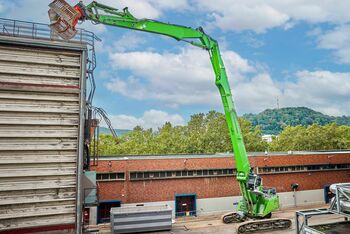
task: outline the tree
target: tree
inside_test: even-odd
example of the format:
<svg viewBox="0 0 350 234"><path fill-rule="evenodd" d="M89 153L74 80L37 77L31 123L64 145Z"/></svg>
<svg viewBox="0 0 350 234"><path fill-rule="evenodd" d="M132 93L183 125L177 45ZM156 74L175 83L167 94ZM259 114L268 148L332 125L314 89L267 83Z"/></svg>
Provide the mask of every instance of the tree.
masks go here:
<svg viewBox="0 0 350 234"><path fill-rule="evenodd" d="M259 126L253 127L252 126L251 122L246 119L242 118L239 118L239 122L241 129L243 137L247 152L248 151L254 152L259 151L265 151L267 148L268 144L264 141L262 139L261 129Z"/></svg>
<svg viewBox="0 0 350 234"><path fill-rule="evenodd" d="M173 126L169 121L156 131L149 129L145 130L138 126L134 128L131 132L118 138L119 144L116 144L111 135L103 134L100 137L100 145L99 149L100 155L155 154L205 153L232 152L232 147L225 116L224 114L215 111L211 111L206 114L201 113L193 115L187 125L183 126ZM246 146L248 151L264 151L267 147L266 143L261 140L261 131L259 127L252 127L251 123L244 119L239 119Z"/></svg>
<svg viewBox="0 0 350 234"><path fill-rule="evenodd" d="M182 126L173 127L170 122L166 122L158 131L158 134L156 134L155 141L155 152L158 154L168 154L183 153L185 152L185 148L186 140L184 135L183 128Z"/></svg>
<svg viewBox="0 0 350 234"><path fill-rule="evenodd" d="M275 151L303 150L333 150L346 149L350 148L350 126L339 126L334 123L321 126L316 124L306 127L302 126L286 127L282 132L270 145L270 150Z"/></svg>

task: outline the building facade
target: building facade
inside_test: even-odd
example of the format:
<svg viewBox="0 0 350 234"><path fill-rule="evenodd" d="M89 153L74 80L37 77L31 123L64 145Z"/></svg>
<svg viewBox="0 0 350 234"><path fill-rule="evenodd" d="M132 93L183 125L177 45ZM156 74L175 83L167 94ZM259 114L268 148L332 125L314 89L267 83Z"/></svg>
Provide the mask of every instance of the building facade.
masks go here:
<svg viewBox="0 0 350 234"><path fill-rule="evenodd" d="M198 215L205 213L231 211L239 199L240 193L238 184L235 179L236 171L235 163L231 154L217 154L215 155L183 155L149 156L105 157L101 157L97 164L91 166L91 170L96 170L97 176L99 204L97 210L90 210L90 222L108 222L110 207L123 205L162 204L167 204L173 207L173 216ZM276 188L281 200L281 206L291 206L295 203L299 205L323 203L327 200L327 188L331 183L350 182L350 151L340 152L299 152L277 153L249 153L249 160L256 173L262 176L265 187L272 187ZM294 200L293 191L291 185L296 183L299 185Z"/></svg>

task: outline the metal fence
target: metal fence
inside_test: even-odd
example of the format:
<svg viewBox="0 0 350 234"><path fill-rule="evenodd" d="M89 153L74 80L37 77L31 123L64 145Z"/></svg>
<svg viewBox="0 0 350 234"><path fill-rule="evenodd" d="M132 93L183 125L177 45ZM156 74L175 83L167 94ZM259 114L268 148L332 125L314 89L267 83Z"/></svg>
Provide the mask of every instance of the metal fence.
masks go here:
<svg viewBox="0 0 350 234"><path fill-rule="evenodd" d="M48 24L37 23L25 21L17 20L10 19L0 18L0 34L2 35L16 37L23 37L37 39L53 40L62 41L66 41L61 38L53 31L50 28ZM96 40L99 41L100 39L93 33L84 29L77 29L77 34L70 41L81 43L85 43L91 46L94 46Z"/></svg>

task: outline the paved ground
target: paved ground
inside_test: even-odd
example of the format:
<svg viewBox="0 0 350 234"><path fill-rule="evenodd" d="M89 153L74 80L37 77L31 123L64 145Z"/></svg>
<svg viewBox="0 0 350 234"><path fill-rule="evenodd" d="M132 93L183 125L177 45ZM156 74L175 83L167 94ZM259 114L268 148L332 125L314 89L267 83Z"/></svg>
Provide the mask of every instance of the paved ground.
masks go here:
<svg viewBox="0 0 350 234"><path fill-rule="evenodd" d="M237 224L223 224L220 219L221 215L208 215L206 216L181 218L176 220L171 231L161 232L149 232L149 234L204 234L208 233L223 234L235 234L236 230ZM302 207L285 209L278 211L274 213L273 218L287 218L291 219L293 223L291 229L280 231L268 231L271 233L295 234L295 214L296 210L302 210L316 208L311 206L306 207ZM319 216L315 217L310 220L310 224L317 223L323 223L339 221L343 221L344 219L337 216L333 215L331 216ZM100 233L109 233L110 227L111 226L105 225L100 227ZM350 233L349 229L348 232L345 233ZM319 205L317 208L320 208Z"/></svg>

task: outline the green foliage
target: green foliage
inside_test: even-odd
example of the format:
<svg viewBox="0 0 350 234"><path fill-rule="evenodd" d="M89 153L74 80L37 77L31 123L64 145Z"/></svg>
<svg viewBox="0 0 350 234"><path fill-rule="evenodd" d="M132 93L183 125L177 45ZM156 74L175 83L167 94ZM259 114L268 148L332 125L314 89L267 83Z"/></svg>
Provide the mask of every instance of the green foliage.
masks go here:
<svg viewBox="0 0 350 234"><path fill-rule="evenodd" d="M135 127L132 131L119 137L117 145L111 134L100 134L99 150L100 155L133 155L156 154L194 154L224 152L232 152L232 146L224 114L215 111L211 111L206 114L201 113L192 115L187 125L183 126L174 126L170 123L166 123L156 131L139 127ZM248 120L244 118L239 118L239 122L247 151L280 151L321 150L327 150L350 149L350 126L340 126L334 123L322 125L318 124L312 124L308 126L296 125L298 126L285 126L280 135L276 136L270 145L261 139L262 131L260 126L255 126Z"/></svg>
<svg viewBox="0 0 350 234"><path fill-rule="evenodd" d="M123 135L118 138L118 145L110 134L100 134L100 144L99 151L100 155L127 155L134 154L138 155L147 154L182 154L187 153L191 154L225 152L232 152L232 146L224 114L215 111L211 111L206 114L203 113L192 115L190 120L186 126L172 126L171 123L166 123L156 131L149 129L143 129L139 127L134 128L131 132ZM243 135L246 145L247 151L264 151L268 144L261 140L261 131L259 127L252 127L251 123L244 119L239 119Z"/></svg>
<svg viewBox="0 0 350 234"><path fill-rule="evenodd" d="M253 127L250 121L247 120L243 118L240 118L239 121L240 126L244 137L244 141L245 145L247 151L253 152L254 151L258 152L259 151L264 151L268 148L268 144L264 141L262 139L262 134L260 126Z"/></svg>
<svg viewBox="0 0 350 234"><path fill-rule="evenodd" d="M290 126L297 126L299 125L304 126L308 126L314 124L322 125L323 126L327 124L334 123L341 125L350 125L350 117L344 116L340 117L336 117L325 115L321 113L305 107L287 107L289 108L273 109L268 109L258 114L247 114L243 117L252 122L252 126L256 126L260 125L262 130L263 134L279 134L285 127Z"/></svg>
<svg viewBox="0 0 350 234"><path fill-rule="evenodd" d="M271 143L269 148L271 151L308 150L329 150L350 149L350 126L339 126L333 123L322 126L315 124L305 127L300 125L298 126L290 126L286 127L278 137Z"/></svg>

